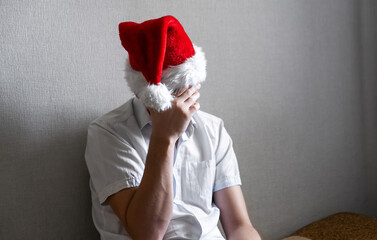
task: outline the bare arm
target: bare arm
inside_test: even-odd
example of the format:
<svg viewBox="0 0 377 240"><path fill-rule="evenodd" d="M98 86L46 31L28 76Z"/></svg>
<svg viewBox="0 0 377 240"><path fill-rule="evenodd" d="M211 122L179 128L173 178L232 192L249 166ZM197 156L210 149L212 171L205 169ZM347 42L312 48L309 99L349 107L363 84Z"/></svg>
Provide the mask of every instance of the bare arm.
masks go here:
<svg viewBox="0 0 377 240"><path fill-rule="evenodd" d="M181 93L174 100L172 104L172 108L163 112L159 112L149 109L152 122L152 132L143 177L139 187L125 189L109 197L109 204L117 215L129 234L134 239L162 239L169 224L172 215L173 197L173 185L172 172L174 157L174 146L177 140L186 129L189 122L192 116L200 107L196 101L199 97L199 85L191 88Z"/></svg>
<svg viewBox="0 0 377 240"><path fill-rule="evenodd" d="M232 187L226 188L218 191L214 193L214 198L215 204L219 207L220 211L220 220L226 235L226 238L230 240L261 240L261 239L258 233L254 228L251 223L248 215L246 206L242 191L240 186L234 186Z"/></svg>

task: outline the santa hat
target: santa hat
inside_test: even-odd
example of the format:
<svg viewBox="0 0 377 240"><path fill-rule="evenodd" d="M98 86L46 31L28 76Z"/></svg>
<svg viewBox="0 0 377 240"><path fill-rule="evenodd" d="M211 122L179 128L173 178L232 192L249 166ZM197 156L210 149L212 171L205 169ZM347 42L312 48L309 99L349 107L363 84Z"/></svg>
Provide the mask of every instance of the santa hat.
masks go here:
<svg viewBox="0 0 377 240"><path fill-rule="evenodd" d="M127 51L129 56L126 62L126 79L128 84L131 89L141 100L145 106L159 111L163 111L171 107L171 103L174 91L194 85L204 81L206 77L206 59L200 47L193 45L183 28L177 19L172 16L167 16L146 21L139 24L134 22L124 22L119 24L119 32L122 45Z"/></svg>

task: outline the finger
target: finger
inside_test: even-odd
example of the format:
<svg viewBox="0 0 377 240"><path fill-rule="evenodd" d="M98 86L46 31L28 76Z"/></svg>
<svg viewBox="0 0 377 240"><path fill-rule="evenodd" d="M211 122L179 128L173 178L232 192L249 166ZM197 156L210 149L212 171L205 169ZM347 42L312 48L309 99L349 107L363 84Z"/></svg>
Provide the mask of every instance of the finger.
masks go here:
<svg viewBox="0 0 377 240"><path fill-rule="evenodd" d="M184 103L186 104L184 105L190 106L194 104L199 98L200 97L200 93L197 91L187 99L186 100Z"/></svg>
<svg viewBox="0 0 377 240"><path fill-rule="evenodd" d="M177 97L179 97L183 92L187 90L187 88L182 88L178 90L173 94Z"/></svg>
<svg viewBox="0 0 377 240"><path fill-rule="evenodd" d="M201 85L199 84L196 85L191 87L184 91L178 98L180 98L180 100L184 101L188 99L192 95L199 89L200 89Z"/></svg>
<svg viewBox="0 0 377 240"><path fill-rule="evenodd" d="M200 104L197 102L196 102L192 105L191 105L189 109L191 113L194 113L200 109Z"/></svg>

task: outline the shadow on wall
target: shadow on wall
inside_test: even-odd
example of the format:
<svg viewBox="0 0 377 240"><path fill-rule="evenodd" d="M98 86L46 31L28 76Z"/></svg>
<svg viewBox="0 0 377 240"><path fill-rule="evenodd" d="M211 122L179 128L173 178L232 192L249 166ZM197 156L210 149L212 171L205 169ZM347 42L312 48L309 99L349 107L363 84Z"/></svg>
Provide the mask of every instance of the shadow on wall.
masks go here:
<svg viewBox="0 0 377 240"><path fill-rule="evenodd" d="M1 101L0 150L0 183L2 191L0 198L0 239L27 239L43 236L43 239L99 239L99 235L95 229L91 217L91 201L88 183L89 176L84 159L84 154L86 142L87 127L90 121L96 118L97 114L77 113L63 109L57 111L55 106L48 106L55 111L33 111L33 108L12 102L8 101Z"/></svg>

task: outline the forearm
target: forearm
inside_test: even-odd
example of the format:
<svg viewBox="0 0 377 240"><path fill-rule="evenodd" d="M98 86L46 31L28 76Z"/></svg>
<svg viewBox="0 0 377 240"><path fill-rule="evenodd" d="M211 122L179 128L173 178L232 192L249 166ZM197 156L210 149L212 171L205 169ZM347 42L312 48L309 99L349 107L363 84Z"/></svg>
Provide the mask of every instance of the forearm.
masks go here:
<svg viewBox="0 0 377 240"><path fill-rule="evenodd" d="M199 109L200 105L196 101L200 96L198 90L201 84L198 84L177 94L171 103L171 107L164 111L156 111L152 109L148 109L152 123L152 131L149 146L143 177L139 186L133 194L125 212L126 217L124 219L126 229L133 239L162 239L170 222L172 216L173 202L173 168L175 143L186 129L193 114Z"/></svg>
<svg viewBox="0 0 377 240"><path fill-rule="evenodd" d="M156 239L162 238L166 230L172 216L173 196L173 187L172 170L174 158L174 143L167 140L163 140L155 138L152 133L143 177L141 182L129 205L126 217L127 219L127 224L130 235L137 239L141 236L142 240L147 238L144 234L150 234L150 236Z"/></svg>
<svg viewBox="0 0 377 240"><path fill-rule="evenodd" d="M261 238L257 231L256 232L255 228L250 225L242 225L233 230L229 237L227 236L229 240L261 240Z"/></svg>

